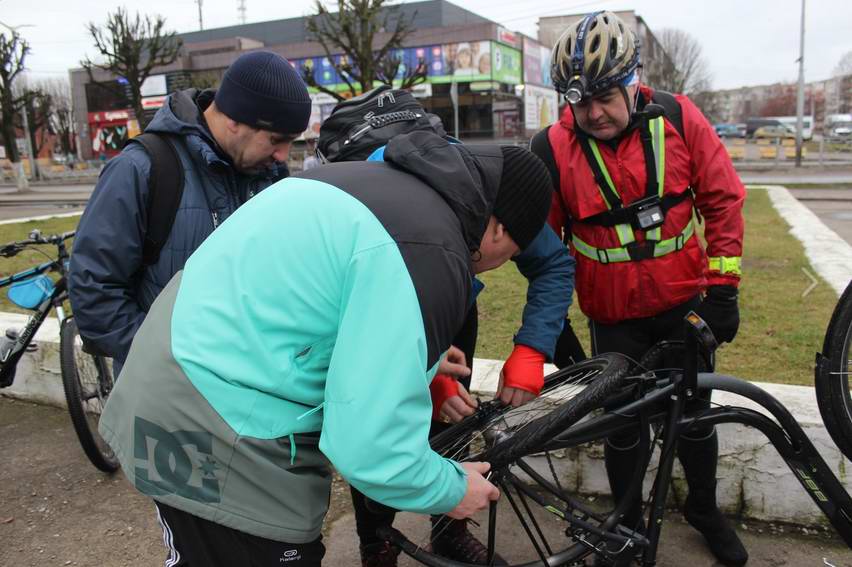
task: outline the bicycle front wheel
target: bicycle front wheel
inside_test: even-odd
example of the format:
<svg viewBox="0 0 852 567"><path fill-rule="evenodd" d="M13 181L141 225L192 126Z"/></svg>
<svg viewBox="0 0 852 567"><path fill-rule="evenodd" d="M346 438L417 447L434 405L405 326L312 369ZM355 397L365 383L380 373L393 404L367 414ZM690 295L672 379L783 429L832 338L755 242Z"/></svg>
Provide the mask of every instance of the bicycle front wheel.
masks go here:
<svg viewBox="0 0 852 567"><path fill-rule="evenodd" d="M68 409L74 429L85 453L94 466L104 472L114 472L119 466L117 458L112 450L98 432L98 424L102 410L113 385L113 378L106 358L84 352L81 338L72 316L63 321L60 333L60 366Z"/></svg>
<svg viewBox="0 0 852 567"><path fill-rule="evenodd" d="M852 369L850 358L852 347L852 283L850 283L840 298L833 312L824 340L822 357L818 356L815 374L815 387L818 404L825 426L835 443L848 459L852 459L852 398L850 394L849 374Z"/></svg>
<svg viewBox="0 0 852 567"><path fill-rule="evenodd" d="M611 538L621 546L635 545L639 534L617 526L625 506L615 509L572 494L567 482L556 469L555 460L562 457L550 452L548 445L553 437L601 409L613 395L620 393L629 369L629 361L617 355L605 354L561 370L547 377L541 396L519 408L502 406L499 402L484 402L474 415L429 439L434 450L457 461L488 461L493 466L489 478L501 489L501 499L493 504L486 518L481 518L482 524L469 528L484 545L489 558L498 556L512 567L531 567L535 565L574 565L599 547L601 539ZM382 530L380 535L401 546L404 551L423 564L438 567L460 567L464 564L443 553L439 542L442 532L449 524L438 522L428 537L410 537L395 530ZM509 542L497 535L498 525L518 533L519 537Z"/></svg>

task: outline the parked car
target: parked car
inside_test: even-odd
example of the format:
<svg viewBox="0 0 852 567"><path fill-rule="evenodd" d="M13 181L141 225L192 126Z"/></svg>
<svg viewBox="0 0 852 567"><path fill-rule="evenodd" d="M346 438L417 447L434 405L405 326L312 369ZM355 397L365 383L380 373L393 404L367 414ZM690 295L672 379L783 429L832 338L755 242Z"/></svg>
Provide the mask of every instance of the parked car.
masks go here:
<svg viewBox="0 0 852 567"><path fill-rule="evenodd" d="M780 124L778 125L768 125L757 128L754 133L754 138L768 138L772 139L781 138L796 138L795 132Z"/></svg>
<svg viewBox="0 0 852 567"><path fill-rule="evenodd" d="M739 129L736 124L716 124L714 127L716 132L718 136L722 138L731 137L740 137Z"/></svg>
<svg viewBox="0 0 852 567"><path fill-rule="evenodd" d="M756 130L761 127L766 126L783 126L779 120L767 118L749 118L746 123L746 137L754 137Z"/></svg>

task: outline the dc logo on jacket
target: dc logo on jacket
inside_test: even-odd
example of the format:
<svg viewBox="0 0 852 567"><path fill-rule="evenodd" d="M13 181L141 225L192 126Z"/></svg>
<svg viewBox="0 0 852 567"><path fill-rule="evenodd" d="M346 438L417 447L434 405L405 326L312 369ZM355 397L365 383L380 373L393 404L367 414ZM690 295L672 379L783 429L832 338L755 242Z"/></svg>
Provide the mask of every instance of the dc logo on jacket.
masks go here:
<svg viewBox="0 0 852 567"><path fill-rule="evenodd" d="M177 430L170 432L155 424L137 416L134 422L135 485L140 491L151 496L173 494L200 502L215 503L220 502L220 489L217 471L221 469L212 453L212 436L209 432Z"/></svg>

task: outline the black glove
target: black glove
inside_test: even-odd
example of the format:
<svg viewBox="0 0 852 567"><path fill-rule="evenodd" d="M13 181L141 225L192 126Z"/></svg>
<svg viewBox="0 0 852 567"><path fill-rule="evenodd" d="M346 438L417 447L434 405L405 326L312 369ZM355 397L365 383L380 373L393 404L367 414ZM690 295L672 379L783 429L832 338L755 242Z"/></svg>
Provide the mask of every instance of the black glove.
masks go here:
<svg viewBox="0 0 852 567"><path fill-rule="evenodd" d="M697 314L708 324L719 343L732 341L736 335L739 325L738 293L737 288L729 285L718 285L709 287L701 304L696 310Z"/></svg>
<svg viewBox="0 0 852 567"><path fill-rule="evenodd" d="M582 346L571 325L570 319L566 318L564 324L563 330L557 341L553 362L556 367L560 369L567 367L585 360L587 357Z"/></svg>

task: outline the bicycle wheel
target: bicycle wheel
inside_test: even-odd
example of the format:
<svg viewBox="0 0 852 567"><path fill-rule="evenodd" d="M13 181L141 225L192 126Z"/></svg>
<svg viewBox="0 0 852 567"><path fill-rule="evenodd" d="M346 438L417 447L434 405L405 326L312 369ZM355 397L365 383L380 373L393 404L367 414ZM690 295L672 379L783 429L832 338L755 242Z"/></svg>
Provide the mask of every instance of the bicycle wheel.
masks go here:
<svg viewBox="0 0 852 567"><path fill-rule="evenodd" d="M541 396L519 408L504 407L495 402L484 402L476 414L432 437L430 441L436 451L457 461L488 461L493 465L489 478L501 489L501 499L493 504L487 518L475 531L491 552L500 554L510 565L571 565L594 551L595 545L603 539L634 547L637 534L617 525L626 503L614 510L572 495L564 488L553 463L548 441L601 408L623 385L629 366L628 361L619 355L606 354L561 370L547 377ZM431 542L438 534L433 533L428 541L417 543L393 530L386 530L384 536L400 545L405 552L424 564L444 567L462 564L429 552ZM516 533L527 533L528 544L521 546L515 538L510 548L502 549L499 542L505 539L496 537L498 524L510 526ZM549 469L551 478L540 469Z"/></svg>
<svg viewBox="0 0 852 567"><path fill-rule="evenodd" d="M114 472L120 466L114 453L98 432L98 421L107 398L113 386L113 378L107 360L102 357L85 353L82 348L82 341L72 316L63 321L60 333L60 361L63 383L68 409L74 429L85 453L94 466L104 472Z"/></svg>
<svg viewBox="0 0 852 567"><path fill-rule="evenodd" d="M850 394L849 374L852 369L850 358L852 343L852 283L850 283L840 298L834 310L826 332L821 358L818 354L815 375L815 387L818 406L825 425L834 442L847 458L852 459L852 398Z"/></svg>

